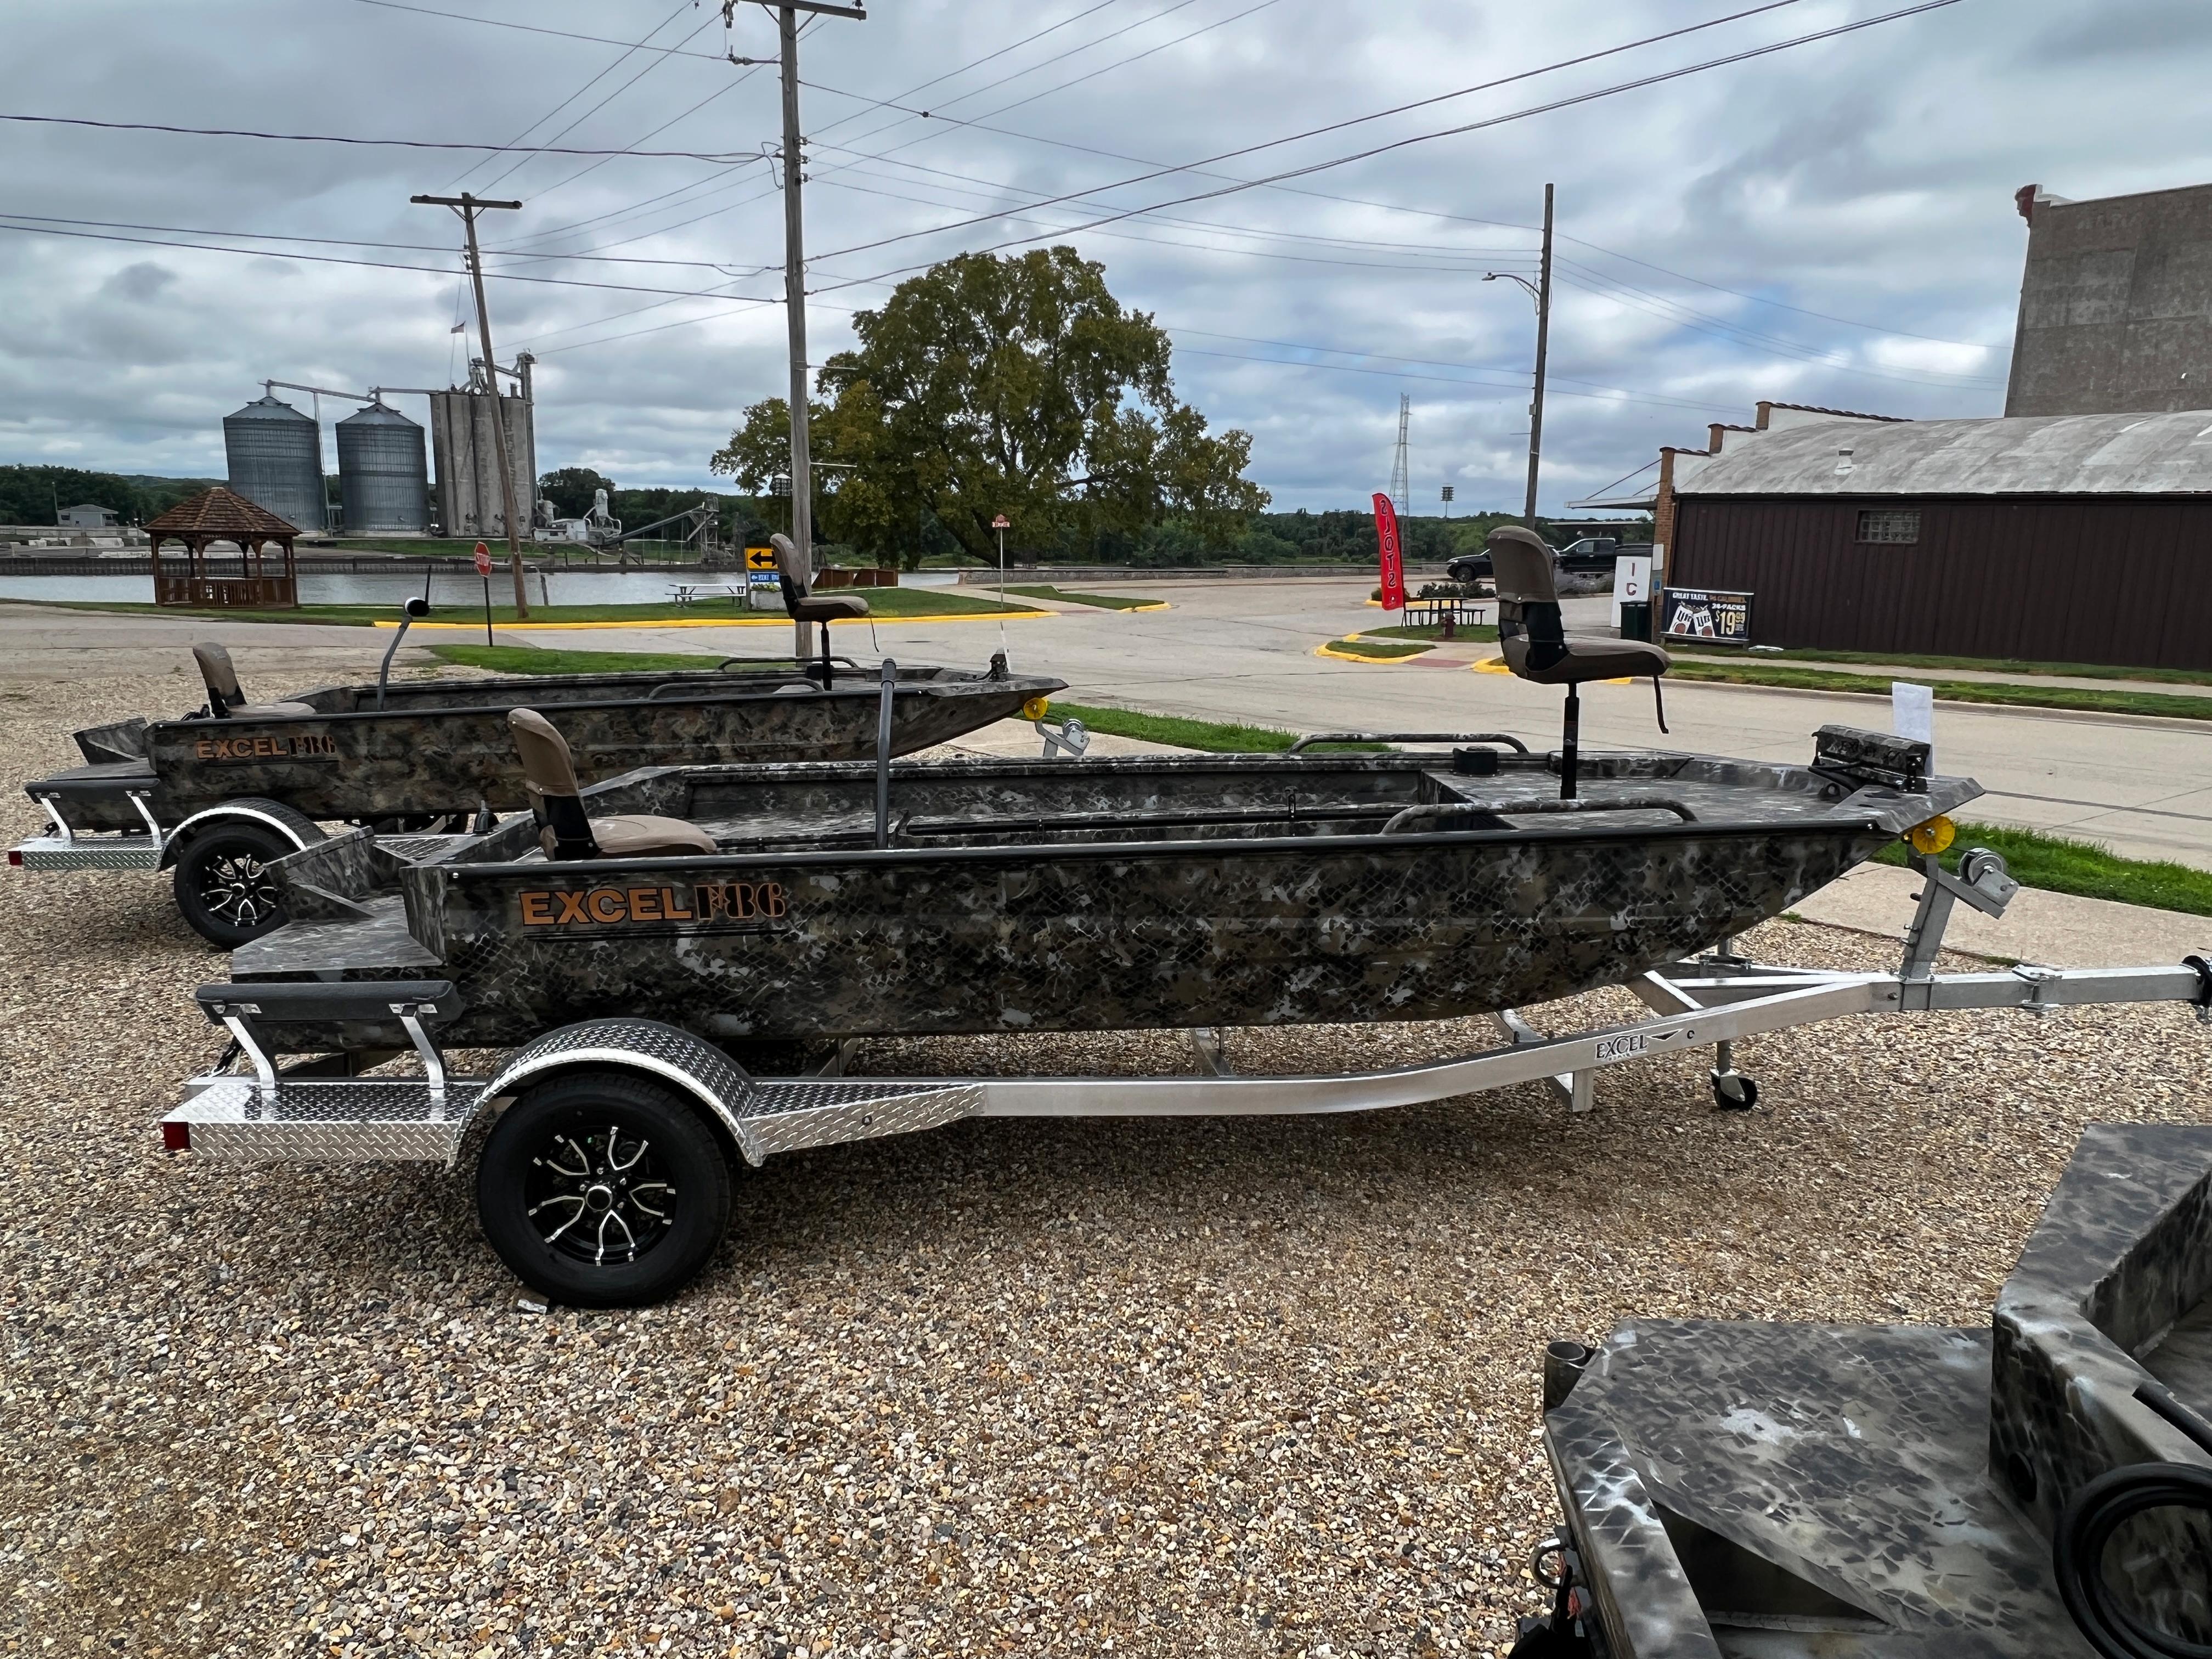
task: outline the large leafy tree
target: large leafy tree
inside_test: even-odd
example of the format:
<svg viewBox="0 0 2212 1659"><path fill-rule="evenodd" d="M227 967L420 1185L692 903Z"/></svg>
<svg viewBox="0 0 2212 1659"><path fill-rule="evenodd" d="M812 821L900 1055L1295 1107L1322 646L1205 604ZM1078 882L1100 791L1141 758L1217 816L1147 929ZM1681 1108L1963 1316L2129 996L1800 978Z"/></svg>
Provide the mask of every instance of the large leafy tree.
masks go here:
<svg viewBox="0 0 2212 1659"><path fill-rule="evenodd" d="M980 556L994 550L994 516L1006 514L1023 546L1090 546L1174 520L1208 550L1231 545L1269 497L1243 476L1252 440L1242 430L1210 434L1204 416L1173 395L1168 337L1147 314L1126 310L1107 289L1103 266L1058 246L1015 256L962 255L900 285L881 309L856 315L859 349L830 357L817 377L823 401L810 406L813 454L826 467L818 515L825 536L911 564L945 538ZM712 465L756 491L787 470L788 406L780 398L753 404Z"/></svg>

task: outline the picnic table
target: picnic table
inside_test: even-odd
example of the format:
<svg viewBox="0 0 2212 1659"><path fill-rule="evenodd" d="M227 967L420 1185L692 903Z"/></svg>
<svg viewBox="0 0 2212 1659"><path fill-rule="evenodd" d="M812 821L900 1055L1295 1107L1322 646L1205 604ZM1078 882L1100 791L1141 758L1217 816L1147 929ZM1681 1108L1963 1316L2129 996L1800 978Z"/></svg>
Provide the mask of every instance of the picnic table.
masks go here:
<svg viewBox="0 0 2212 1659"><path fill-rule="evenodd" d="M1455 597L1434 597L1424 599L1407 599L1404 612L1405 626L1474 625L1491 620L1485 611L1495 602Z"/></svg>
<svg viewBox="0 0 2212 1659"><path fill-rule="evenodd" d="M676 605L684 605L693 604L702 596L727 598L744 597L749 592L747 585L740 583L690 581L671 583L670 592Z"/></svg>

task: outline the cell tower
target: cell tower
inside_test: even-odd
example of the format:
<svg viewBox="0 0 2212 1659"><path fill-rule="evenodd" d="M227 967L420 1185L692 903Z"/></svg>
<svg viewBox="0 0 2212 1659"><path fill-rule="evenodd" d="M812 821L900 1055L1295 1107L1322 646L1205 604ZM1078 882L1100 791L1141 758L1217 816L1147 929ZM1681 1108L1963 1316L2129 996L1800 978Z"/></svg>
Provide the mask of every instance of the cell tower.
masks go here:
<svg viewBox="0 0 2212 1659"><path fill-rule="evenodd" d="M1408 436L1410 413L1410 396L1401 393L1398 433L1390 482L1388 493L1398 514L1402 517L1407 514L1409 508L1410 486L1408 457Z"/></svg>

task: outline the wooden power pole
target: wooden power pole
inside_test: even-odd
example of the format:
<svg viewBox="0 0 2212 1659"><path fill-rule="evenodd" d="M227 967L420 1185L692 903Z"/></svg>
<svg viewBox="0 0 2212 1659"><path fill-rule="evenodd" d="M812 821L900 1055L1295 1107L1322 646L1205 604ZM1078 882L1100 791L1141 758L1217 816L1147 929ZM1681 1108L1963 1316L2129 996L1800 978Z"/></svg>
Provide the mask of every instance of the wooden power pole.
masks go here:
<svg viewBox="0 0 2212 1659"><path fill-rule="evenodd" d="M465 228L467 267L473 284L486 381L489 397L501 501L507 532L517 619L527 619L529 612L513 473L514 456L509 447L505 416L492 340L477 233L476 215L485 210L520 210L521 202L478 199L465 191L457 198L416 194L410 198L413 204L449 206L460 216Z"/></svg>

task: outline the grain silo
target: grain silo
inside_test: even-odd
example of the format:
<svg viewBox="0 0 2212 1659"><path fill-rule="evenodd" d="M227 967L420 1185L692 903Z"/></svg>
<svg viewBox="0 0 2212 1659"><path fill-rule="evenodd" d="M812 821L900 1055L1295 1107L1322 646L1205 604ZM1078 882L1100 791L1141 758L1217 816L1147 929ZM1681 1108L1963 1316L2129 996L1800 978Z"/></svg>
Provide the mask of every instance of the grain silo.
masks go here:
<svg viewBox="0 0 2212 1659"><path fill-rule="evenodd" d="M455 389L430 393L432 434L437 465L439 517L445 537L501 538L506 533L503 498L495 455L497 448L489 395L480 391ZM532 403L527 396L502 395L500 406L504 416L512 483L520 535L530 536L537 494Z"/></svg>
<svg viewBox="0 0 2212 1659"><path fill-rule="evenodd" d="M304 532L318 532L326 528L325 488L322 470L319 422L270 394L247 404L223 420L230 489Z"/></svg>
<svg viewBox="0 0 2212 1659"><path fill-rule="evenodd" d="M374 402L335 425L343 524L348 535L422 535L428 530L428 476L424 431L417 423L379 402Z"/></svg>

